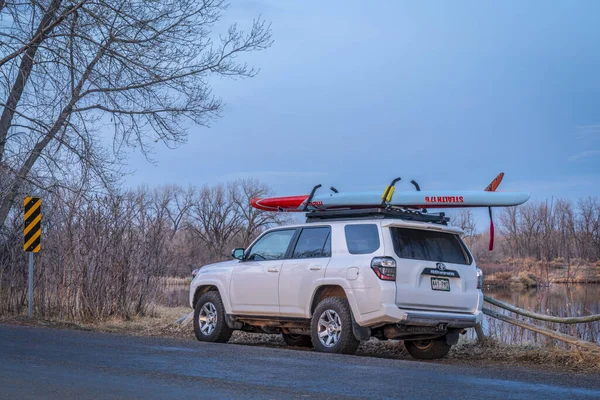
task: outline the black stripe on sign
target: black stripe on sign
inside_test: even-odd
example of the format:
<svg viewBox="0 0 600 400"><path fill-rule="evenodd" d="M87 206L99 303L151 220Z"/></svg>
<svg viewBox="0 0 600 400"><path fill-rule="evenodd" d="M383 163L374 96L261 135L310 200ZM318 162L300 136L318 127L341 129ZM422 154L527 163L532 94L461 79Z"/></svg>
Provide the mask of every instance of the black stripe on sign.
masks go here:
<svg viewBox="0 0 600 400"><path fill-rule="evenodd" d="M24 221L25 225L25 228L29 227L30 224L40 215L41 211L41 207L39 207Z"/></svg>
<svg viewBox="0 0 600 400"><path fill-rule="evenodd" d="M31 251L35 249L38 245L40 245L41 236L39 237L33 241L33 242L30 246L26 251Z"/></svg>
<svg viewBox="0 0 600 400"><path fill-rule="evenodd" d="M26 214L37 202L41 202L41 199L39 198L31 198L31 200L25 205L24 209Z"/></svg>
<svg viewBox="0 0 600 400"><path fill-rule="evenodd" d="M34 226L24 237L24 245L26 245L29 240L36 234L36 232L40 231L41 227L41 221L38 222L38 223L34 225Z"/></svg>

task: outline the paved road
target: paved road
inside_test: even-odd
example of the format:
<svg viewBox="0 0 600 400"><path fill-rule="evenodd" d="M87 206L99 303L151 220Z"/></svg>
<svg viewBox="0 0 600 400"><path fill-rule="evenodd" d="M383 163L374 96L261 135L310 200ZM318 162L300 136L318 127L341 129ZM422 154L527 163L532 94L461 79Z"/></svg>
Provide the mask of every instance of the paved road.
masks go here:
<svg viewBox="0 0 600 400"><path fill-rule="evenodd" d="M532 371L521 368L497 367L486 369L444 364L350 356L327 355L313 352L235 345L225 345L176 340L122 336L78 331L0 325L0 398L18 399L29 398L158 398L202 399L245 398L401 398L500 399L537 398L551 399L600 398L600 377Z"/></svg>

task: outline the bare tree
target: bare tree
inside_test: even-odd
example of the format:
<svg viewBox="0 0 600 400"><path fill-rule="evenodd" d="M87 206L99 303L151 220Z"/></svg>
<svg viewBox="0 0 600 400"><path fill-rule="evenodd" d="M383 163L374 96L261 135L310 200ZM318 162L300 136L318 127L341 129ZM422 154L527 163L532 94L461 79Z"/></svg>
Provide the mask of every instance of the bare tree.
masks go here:
<svg viewBox="0 0 600 400"><path fill-rule="evenodd" d="M471 209L461 209L458 213L453 216L451 223L456 226L463 230L463 237L467 243L468 247L472 247L475 238L477 233L477 222L474 217Z"/></svg>
<svg viewBox="0 0 600 400"><path fill-rule="evenodd" d="M4 225L9 211L26 180L44 189L76 171L85 180L96 179L102 186L114 181L127 148L138 148L146 157L153 143L160 142L172 147L185 141L187 120L204 127L222 111L223 102L212 95L209 81L212 76L253 77L257 70L236 60L243 53L265 49L271 45L270 27L258 18L246 34L233 25L220 36L217 23L227 7L223 0L166 0L158 2L125 0L68 1L47 0L24 3L3 2L1 10L4 21L0 28L3 45L0 49L0 101L3 108L0 120L0 164L11 171L11 180L0 194L0 228ZM112 147L106 148L107 125L112 132Z"/></svg>
<svg viewBox="0 0 600 400"><path fill-rule="evenodd" d="M199 241L205 245L209 252L210 257L214 259L221 260L225 259L229 256L228 247L240 230L243 224L243 217L233 200L231 192L225 185L221 184L211 188L207 186L203 187L194 203L190 213L188 228Z"/></svg>
<svg viewBox="0 0 600 400"><path fill-rule="evenodd" d="M239 180L232 183L229 187L231 198L243 220L243 224L239 232L240 240L238 244L245 248L264 230L274 225L280 225L287 221L285 214L269 212L264 212L252 207L250 200L254 198L265 197L272 194L269 187L255 179L249 178L247 179Z"/></svg>

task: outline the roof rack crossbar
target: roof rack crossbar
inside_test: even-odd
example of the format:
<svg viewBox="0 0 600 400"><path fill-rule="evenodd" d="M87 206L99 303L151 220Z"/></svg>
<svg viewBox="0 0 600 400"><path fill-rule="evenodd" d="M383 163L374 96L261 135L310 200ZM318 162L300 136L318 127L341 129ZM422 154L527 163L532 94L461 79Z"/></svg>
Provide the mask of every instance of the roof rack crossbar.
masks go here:
<svg viewBox="0 0 600 400"><path fill-rule="evenodd" d="M409 220L414 221L435 223L443 225L447 225L450 219L446 217L444 211L437 214L424 214L418 211L414 211L410 210L392 207L375 207L377 208L355 209L314 210L306 213L306 223L311 222L334 219L354 219L377 218L382 219L387 218Z"/></svg>

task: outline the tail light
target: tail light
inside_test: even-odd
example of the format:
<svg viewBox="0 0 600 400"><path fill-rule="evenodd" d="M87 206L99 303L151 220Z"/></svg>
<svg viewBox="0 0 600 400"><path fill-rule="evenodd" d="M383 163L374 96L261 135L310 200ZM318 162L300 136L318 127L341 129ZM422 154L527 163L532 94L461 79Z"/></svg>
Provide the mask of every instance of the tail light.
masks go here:
<svg viewBox="0 0 600 400"><path fill-rule="evenodd" d="M379 279L389 281L396 281L396 262L394 258L390 257L374 257L371 262L371 267Z"/></svg>
<svg viewBox="0 0 600 400"><path fill-rule="evenodd" d="M483 271L481 269L477 268L477 289L482 289L484 277L483 275Z"/></svg>

